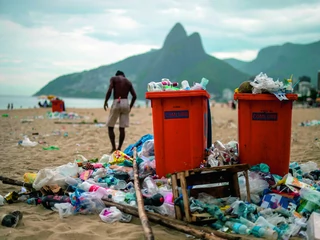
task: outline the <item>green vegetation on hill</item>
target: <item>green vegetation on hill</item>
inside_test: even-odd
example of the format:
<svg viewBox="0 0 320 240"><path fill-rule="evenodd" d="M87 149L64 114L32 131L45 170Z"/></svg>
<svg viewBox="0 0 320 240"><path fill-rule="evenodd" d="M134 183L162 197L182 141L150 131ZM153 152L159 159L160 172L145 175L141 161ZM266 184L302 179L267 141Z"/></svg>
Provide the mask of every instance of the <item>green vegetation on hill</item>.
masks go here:
<svg viewBox="0 0 320 240"><path fill-rule="evenodd" d="M279 78L281 80L290 77L292 73L296 79L304 75L311 76L312 82L315 83L317 78L317 74L320 69L320 41L312 43L303 45L304 44L297 44L287 43L283 45L279 46L272 46L264 48L259 51L257 58L250 62L246 62L235 59L225 59L225 61L235 68L241 71L251 75L256 75L261 72L265 72L269 76L275 79Z"/></svg>

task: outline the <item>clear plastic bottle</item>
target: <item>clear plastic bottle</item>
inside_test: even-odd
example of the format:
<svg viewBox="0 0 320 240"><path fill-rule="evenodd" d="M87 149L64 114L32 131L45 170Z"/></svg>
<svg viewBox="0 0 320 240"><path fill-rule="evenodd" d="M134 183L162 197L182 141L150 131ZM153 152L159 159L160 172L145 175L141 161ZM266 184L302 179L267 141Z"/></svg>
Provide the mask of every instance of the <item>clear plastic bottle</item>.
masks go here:
<svg viewBox="0 0 320 240"><path fill-rule="evenodd" d="M125 189L127 185L126 181L122 180L118 180L116 184L115 183L114 188L117 190L121 190Z"/></svg>
<svg viewBox="0 0 320 240"><path fill-rule="evenodd" d="M158 188L154 180L149 176L145 178L143 183L144 187L145 188L147 189L149 194L156 194L158 192Z"/></svg>
<svg viewBox="0 0 320 240"><path fill-rule="evenodd" d="M203 90L206 90L206 87L209 81L208 79L204 78L203 77L200 84Z"/></svg>
<svg viewBox="0 0 320 240"><path fill-rule="evenodd" d="M236 233L240 234L249 235L250 233L250 231L246 225L240 223L227 221L225 224L226 226L230 228Z"/></svg>
<svg viewBox="0 0 320 240"><path fill-rule="evenodd" d="M181 83L182 89L185 90L190 90L190 86L187 80L183 80Z"/></svg>
<svg viewBox="0 0 320 240"><path fill-rule="evenodd" d="M255 226L251 229L251 233L256 237L262 238L261 237L268 239L276 240L278 237L278 233L276 231L269 229L265 227L259 226Z"/></svg>
<svg viewBox="0 0 320 240"><path fill-rule="evenodd" d="M135 193L134 183L133 182L129 182L126 186L126 190L127 188L130 193Z"/></svg>

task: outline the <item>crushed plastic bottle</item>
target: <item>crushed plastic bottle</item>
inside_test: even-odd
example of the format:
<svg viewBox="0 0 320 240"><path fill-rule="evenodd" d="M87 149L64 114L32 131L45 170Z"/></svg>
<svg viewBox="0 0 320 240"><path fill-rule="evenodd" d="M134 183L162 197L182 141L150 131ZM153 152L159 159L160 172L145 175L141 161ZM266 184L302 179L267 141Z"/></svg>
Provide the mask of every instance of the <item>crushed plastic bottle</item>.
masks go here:
<svg viewBox="0 0 320 240"><path fill-rule="evenodd" d="M225 224L225 226L229 227L231 229L236 233L245 235L249 235L250 234L250 230L247 227L247 226L240 223L227 221Z"/></svg>

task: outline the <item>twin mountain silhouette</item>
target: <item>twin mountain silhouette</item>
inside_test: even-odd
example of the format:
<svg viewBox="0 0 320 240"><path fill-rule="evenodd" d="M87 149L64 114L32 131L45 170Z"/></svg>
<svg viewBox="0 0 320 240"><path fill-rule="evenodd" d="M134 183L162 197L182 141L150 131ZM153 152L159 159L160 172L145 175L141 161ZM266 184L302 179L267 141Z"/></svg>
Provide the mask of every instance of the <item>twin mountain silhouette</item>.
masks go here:
<svg viewBox="0 0 320 240"><path fill-rule="evenodd" d="M246 62L234 59L228 59L222 60L208 54L204 50L199 33L194 33L188 36L183 26L179 23L176 23L167 36L161 49L151 51L130 57L116 63L99 67L88 71L73 73L61 76L53 80L33 95L52 94L65 97L104 98L109 83L109 79L119 69L125 72L127 78L133 82L139 99L144 99L147 88L147 84L152 81L159 81L163 78L168 78L172 81L180 82L186 79L191 84L194 82L200 82L202 77L209 79L209 83L207 87L208 92L217 94L221 94L222 90L226 88L234 89L238 87L240 83L264 71L269 76L280 79L287 78L292 74L297 78L303 75L307 75L311 77L313 82L315 82L317 73L320 68L320 41L306 45L287 43L281 46L275 46L267 47L261 50L256 59L250 62Z"/></svg>

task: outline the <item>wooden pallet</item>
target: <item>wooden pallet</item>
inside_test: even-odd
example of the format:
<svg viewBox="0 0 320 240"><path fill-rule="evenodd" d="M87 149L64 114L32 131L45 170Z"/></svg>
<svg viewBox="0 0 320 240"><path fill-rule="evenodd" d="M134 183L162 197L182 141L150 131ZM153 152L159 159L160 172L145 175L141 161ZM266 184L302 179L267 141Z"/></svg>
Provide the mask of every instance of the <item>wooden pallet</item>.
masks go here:
<svg viewBox="0 0 320 240"><path fill-rule="evenodd" d="M188 186L192 186L208 184L215 184L217 185L209 188L196 188L190 190L190 196L197 198L199 193L204 192L216 198L220 198L232 196L233 197L240 197L240 192L238 178L238 172L243 172L246 180L247 198L248 202L250 202L250 190L248 176L249 164L240 164L236 165L231 165L208 168L201 168L175 173L171 175L171 179L173 192L173 196L174 200L180 197L178 188L180 187L182 193L184 214L183 215L180 206L175 206L176 219L183 220L189 222L195 222L213 219L209 214L191 214L188 191Z"/></svg>

